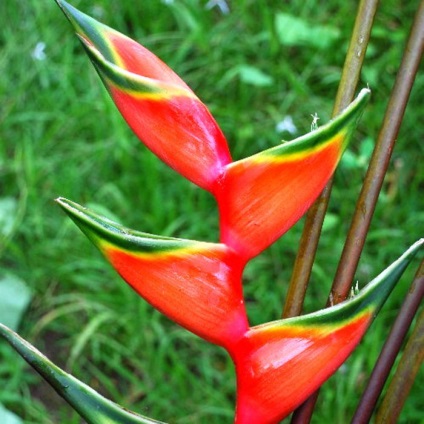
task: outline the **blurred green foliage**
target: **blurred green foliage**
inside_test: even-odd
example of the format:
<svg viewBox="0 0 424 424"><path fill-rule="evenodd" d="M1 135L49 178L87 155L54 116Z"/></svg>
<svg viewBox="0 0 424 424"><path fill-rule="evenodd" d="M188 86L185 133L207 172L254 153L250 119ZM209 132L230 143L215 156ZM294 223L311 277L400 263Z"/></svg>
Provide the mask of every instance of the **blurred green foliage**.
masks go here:
<svg viewBox="0 0 424 424"><path fill-rule="evenodd" d="M114 107L68 24L53 0L0 1L2 28L0 32L1 105L0 114L0 278L7 271L27 283L35 295L19 331L61 366L117 402L142 413L171 423L232 422L234 395L233 367L224 352L174 325L141 300L115 274L51 200L61 195L98 210L130 227L157 234L214 241L218 238L216 207L212 198L167 168L136 140ZM226 134L235 160L310 131L311 114L318 113L321 124L329 119L355 15L355 2L306 0L302 2L238 0L230 3L228 15L200 0L137 1L75 0L72 4L101 21L140 41L178 72L209 107ZM323 307L363 178L371 147L376 139L418 1L387 0L378 12L360 85L369 84L374 94L347 156L336 173L333 194L305 306L307 312ZM357 274L361 287L419 237L424 226L422 97L424 77L421 72L416 81ZM413 265L356 352L322 391L314 422L347 422L413 275ZM249 316L253 324L279 318L302 227L300 222L284 237L248 265L244 277ZM0 348L0 402L32 424L78 423L80 419L3 344ZM418 423L420 419L420 389L422 372L399 422ZM291 125L278 125L286 119Z"/></svg>

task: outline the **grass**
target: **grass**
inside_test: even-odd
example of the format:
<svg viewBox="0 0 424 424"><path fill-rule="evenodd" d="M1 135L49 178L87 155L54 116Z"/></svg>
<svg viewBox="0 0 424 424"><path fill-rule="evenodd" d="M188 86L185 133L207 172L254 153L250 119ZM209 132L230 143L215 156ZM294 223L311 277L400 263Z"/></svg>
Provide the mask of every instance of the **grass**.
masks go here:
<svg viewBox="0 0 424 424"><path fill-rule="evenodd" d="M69 26L53 1L29 0L25 2L0 2L0 12L5 24L0 35L0 90L2 94L0 160L0 211L4 224L0 232L0 274L10 273L28 283L34 295L19 332L73 374L128 408L171 423L232 422L234 397L234 373L226 353L174 325L136 296L114 273L51 199L63 196L92 207L130 227L157 234L214 241L218 233L216 208L212 198L168 169L136 140L111 102ZM354 2L290 2L240 0L232 3L230 15L223 15L216 9L208 10L198 0L137 2L73 1L75 6L133 37L160 56L183 77L210 108L226 134L234 159L241 158L295 136L274 129L285 116L291 116L300 134L309 131L313 113L318 112L322 123L329 119L355 14ZM383 3L378 14L361 84L369 83L374 95L347 156L337 172L329 211L304 311L320 309L325 302L366 167L369 146L376 138L417 1L400 3L392 0ZM424 227L423 170L418 159L424 155L421 98L424 86L422 73L416 82L356 277L362 286L406 249ZM413 265L352 357L323 388L313 422L348 422L364 384L413 275ZM21 416L27 424L78 423L80 419L3 343L0 347L0 402ZM302 228L301 222L248 266L244 276L249 316L253 325L279 317ZM313 26L331 27L338 35L328 46L286 45L275 16L282 13L293 15ZM421 372L399 422L420 423L420 387L424 380ZM39 42L45 43L45 60L33 59L34 50Z"/></svg>

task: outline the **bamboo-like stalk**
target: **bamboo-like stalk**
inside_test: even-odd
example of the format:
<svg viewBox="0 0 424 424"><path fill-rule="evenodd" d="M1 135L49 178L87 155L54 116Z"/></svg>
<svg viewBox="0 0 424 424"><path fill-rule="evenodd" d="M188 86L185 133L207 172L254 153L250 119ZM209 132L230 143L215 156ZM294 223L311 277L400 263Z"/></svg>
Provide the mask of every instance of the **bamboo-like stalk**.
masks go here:
<svg viewBox="0 0 424 424"><path fill-rule="evenodd" d="M424 359L424 352L423 348L424 340L424 311L422 311L416 323L416 325L405 348L397 369L388 388L386 395L377 413L375 423L378 424L394 424L398 422L398 418L414 381L420 366Z"/></svg>
<svg viewBox="0 0 424 424"><path fill-rule="evenodd" d="M378 360L369 379L368 384L362 395L351 424L361 424L369 422L380 394L382 390L405 337L423 297L424 297L424 261L422 261L400 311L389 335L383 347Z"/></svg>
<svg viewBox="0 0 424 424"><path fill-rule="evenodd" d="M332 181L330 180L320 196L308 211L290 283L282 316L289 317L301 314L304 299L310 276L322 228L322 224L326 213L331 192ZM341 112L353 99L360 75L375 15L379 0L361 0L359 7L343 69L341 78L332 114L334 116Z"/></svg>
<svg viewBox="0 0 424 424"><path fill-rule="evenodd" d="M321 233L322 226L327 209L332 187L331 179L320 196L308 211L290 283L282 316L289 317L301 315L305 296ZM343 69L341 78L332 114L336 115L348 105L353 98L359 79L374 20L375 14L380 0L361 0L358 10ZM316 402L316 398L309 399L295 411L292 417L292 424L298 424L309 423Z"/></svg>
<svg viewBox="0 0 424 424"><path fill-rule="evenodd" d="M356 206L353 220L346 242L330 295L333 303L339 303L347 297L365 240L385 174L390 160L391 154L403 117L405 109L423 51L424 35L424 0L422 0L415 17L411 32L394 86L379 136L361 193ZM291 286L288 301L292 303L284 308L284 314L294 314L294 310L301 312L303 301L300 296L305 293L311 270L326 208L328 203L328 199L322 200L323 195L330 196L331 186L324 191L319 201L326 206L314 206L307 217L307 221L301 241L301 248L295 266L294 275L299 281L292 279L295 289ZM314 407L318 396L318 391L293 413L292 424L305 424L310 422ZM359 8L356 22L365 19L359 15L364 12L362 8L371 7L372 3L376 8L378 2L363 1ZM313 243L312 247L305 247L308 241ZM344 271L345 266L349 268L349 272ZM349 49L348 55L355 53ZM312 234L306 233L306 227ZM363 47L369 42L367 38Z"/></svg>
<svg viewBox="0 0 424 424"><path fill-rule="evenodd" d="M349 292L364 244L377 201L390 160L409 97L422 56L424 47L424 2L422 0L415 17L411 32L405 50L378 138L355 210L351 225L338 267L331 291L333 301L337 303L345 299Z"/></svg>

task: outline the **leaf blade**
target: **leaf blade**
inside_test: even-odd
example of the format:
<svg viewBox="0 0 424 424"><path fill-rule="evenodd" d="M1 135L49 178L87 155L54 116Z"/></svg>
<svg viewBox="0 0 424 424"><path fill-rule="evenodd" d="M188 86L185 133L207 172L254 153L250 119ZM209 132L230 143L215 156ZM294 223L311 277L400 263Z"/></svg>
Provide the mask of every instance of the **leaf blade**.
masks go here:
<svg viewBox="0 0 424 424"><path fill-rule="evenodd" d="M44 378L56 391L63 398L90 424L161 424L161 422L142 416L123 408L107 399L102 396L87 385L64 371L58 367L33 346L7 327L0 323L0 335Z"/></svg>

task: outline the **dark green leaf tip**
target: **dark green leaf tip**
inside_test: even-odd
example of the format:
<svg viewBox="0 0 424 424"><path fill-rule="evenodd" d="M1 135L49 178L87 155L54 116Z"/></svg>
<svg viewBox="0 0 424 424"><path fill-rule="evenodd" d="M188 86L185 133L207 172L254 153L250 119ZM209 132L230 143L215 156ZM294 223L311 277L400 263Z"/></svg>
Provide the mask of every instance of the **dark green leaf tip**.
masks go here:
<svg viewBox="0 0 424 424"><path fill-rule="evenodd" d="M123 408L119 405L110 401L102 396L87 385L64 371L58 367L33 346L7 327L0 323L0 335L44 378L56 391L63 398L85 419L88 424L160 424L161 422L142 416Z"/></svg>

